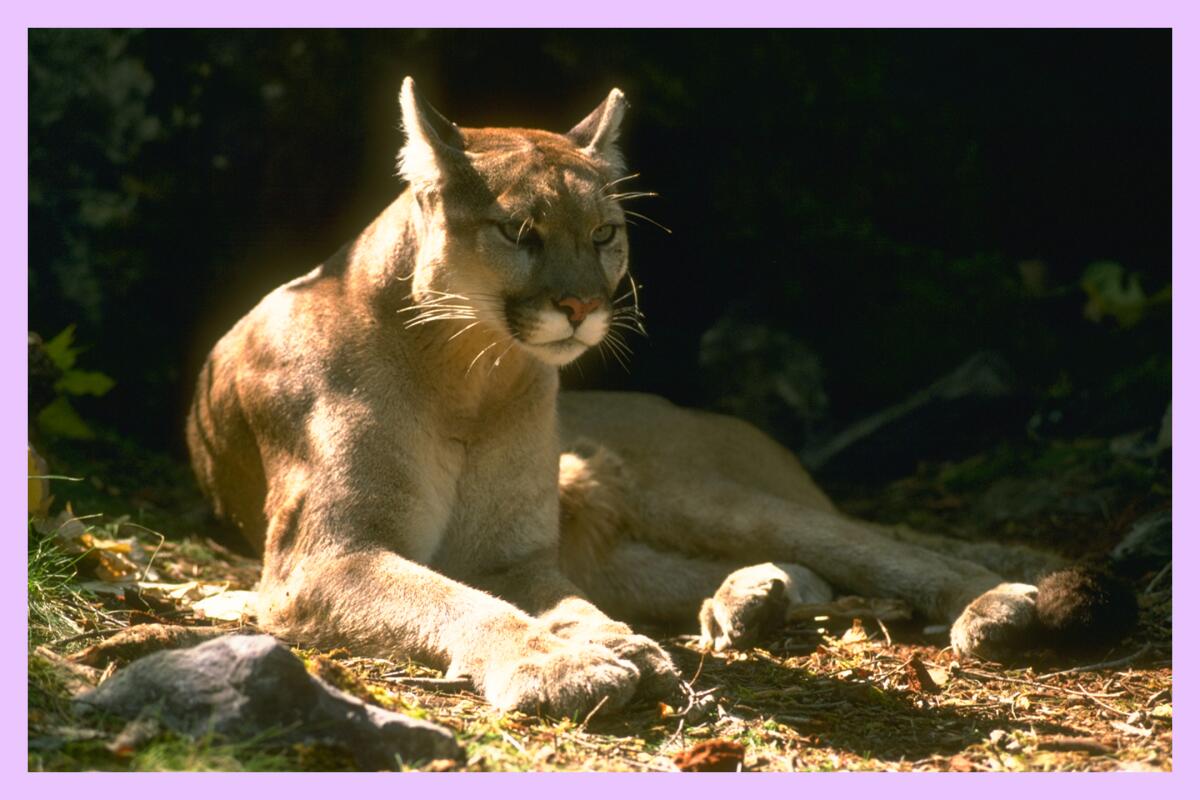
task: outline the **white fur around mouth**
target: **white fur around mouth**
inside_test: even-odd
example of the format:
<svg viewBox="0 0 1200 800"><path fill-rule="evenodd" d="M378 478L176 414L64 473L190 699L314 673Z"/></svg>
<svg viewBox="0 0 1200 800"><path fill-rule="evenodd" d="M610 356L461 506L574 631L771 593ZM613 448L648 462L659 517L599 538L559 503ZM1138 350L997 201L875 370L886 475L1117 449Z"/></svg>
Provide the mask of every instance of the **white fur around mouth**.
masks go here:
<svg viewBox="0 0 1200 800"><path fill-rule="evenodd" d="M535 344L526 342L524 343L534 354L539 359L552 365L561 366L571 362L584 353L588 348L587 344L574 337L567 337L556 341Z"/></svg>
<svg viewBox="0 0 1200 800"><path fill-rule="evenodd" d="M524 341L532 346L550 346L577 342L586 348L596 346L608 332L610 314L606 311L597 311L590 314L576 327L571 324L562 312L543 310L538 313L536 324L525 332Z"/></svg>

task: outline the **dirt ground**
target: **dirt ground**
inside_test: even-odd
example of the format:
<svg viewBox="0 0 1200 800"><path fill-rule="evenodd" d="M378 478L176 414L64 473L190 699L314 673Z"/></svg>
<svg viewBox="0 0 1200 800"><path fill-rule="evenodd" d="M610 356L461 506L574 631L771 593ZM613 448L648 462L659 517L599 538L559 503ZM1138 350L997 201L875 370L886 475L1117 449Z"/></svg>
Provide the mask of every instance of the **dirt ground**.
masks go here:
<svg viewBox="0 0 1200 800"><path fill-rule="evenodd" d="M495 710L463 685L417 664L358 658L349 653L295 649L312 672L369 702L445 725L454 731L466 754L463 761L397 765L400 769L489 771L528 770L663 771L717 769L752 771L867 770L924 771L1171 770L1172 761L1171 578L1169 566L1132 576L1143 613L1136 633L1085 663L1056 661L1049 653L1033 653L1019 666L956 659L946 646L946 632L920 624L829 618L792 623L753 650L718 654L701 652L695 636L656 631L688 678L692 695L686 706L645 705L573 719L550 719ZM31 525L29 769L34 770L323 770L352 768L349 754L334 747L281 744L266 736L253 742L193 741L165 730L134 737L123 721L76 716L70 695L106 678L142 651L102 646L110 636L133 627L253 629L244 594L257 582L258 563L219 544L181 465L162 457L141 455L142 470L132 473L74 454L65 455L82 482L52 488L72 501L72 512ZM915 475L882 487L836 487L835 496L847 510L878 520L963 535L1038 542L1084 559L1107 551L1137 515L1170 505L1166 467L1121 459L1094 441L992 451L956 464L924 465ZM1058 497L1103 499L1096 514L1077 501L1069 512L1053 502L1019 515L995 514L997 486L1012 481L1041 484L1054 480Z"/></svg>

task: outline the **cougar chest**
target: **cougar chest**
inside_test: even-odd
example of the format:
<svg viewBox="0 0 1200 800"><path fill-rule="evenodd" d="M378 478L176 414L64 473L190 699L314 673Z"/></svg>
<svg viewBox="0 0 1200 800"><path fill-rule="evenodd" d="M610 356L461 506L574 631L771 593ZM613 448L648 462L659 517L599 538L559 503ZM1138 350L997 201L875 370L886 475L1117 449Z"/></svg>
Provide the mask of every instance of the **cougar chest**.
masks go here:
<svg viewBox="0 0 1200 800"><path fill-rule="evenodd" d="M557 536L557 457L556 438L552 419L534 426L527 411L494 417L492 425L478 427L471 439L463 440L449 435L440 444L448 456L460 457L444 531L432 556L432 566L460 578L486 571L518 554L551 544Z"/></svg>

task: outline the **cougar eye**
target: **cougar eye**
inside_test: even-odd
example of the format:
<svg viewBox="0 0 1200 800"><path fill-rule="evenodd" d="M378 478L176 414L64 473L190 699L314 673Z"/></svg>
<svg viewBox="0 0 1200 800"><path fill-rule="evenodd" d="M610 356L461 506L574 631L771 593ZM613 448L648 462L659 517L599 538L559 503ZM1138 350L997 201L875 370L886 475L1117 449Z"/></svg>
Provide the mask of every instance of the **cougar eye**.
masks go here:
<svg viewBox="0 0 1200 800"><path fill-rule="evenodd" d="M616 225L609 224L600 226L593 230L592 235L592 240L594 244L601 245L609 243L614 237L617 229Z"/></svg>
<svg viewBox="0 0 1200 800"><path fill-rule="evenodd" d="M507 222L496 223L505 238L514 243L531 243L536 238L536 234L531 225L521 221L507 221Z"/></svg>

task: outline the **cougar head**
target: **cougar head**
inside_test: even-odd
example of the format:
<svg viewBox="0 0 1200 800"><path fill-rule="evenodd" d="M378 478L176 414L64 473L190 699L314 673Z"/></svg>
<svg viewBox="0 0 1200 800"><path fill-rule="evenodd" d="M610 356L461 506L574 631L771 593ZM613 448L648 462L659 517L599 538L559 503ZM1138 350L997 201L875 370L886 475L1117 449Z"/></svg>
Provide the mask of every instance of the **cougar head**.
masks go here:
<svg viewBox="0 0 1200 800"><path fill-rule="evenodd" d="M614 88L601 105L565 134L518 128L460 128L447 120L418 96L411 78L405 78L400 98L406 141L399 158L399 174L409 182L416 201L417 252L412 293L428 319L440 317L475 321L550 365L565 365L604 340L613 321L613 293L627 270L628 249L624 215L613 186L624 170L615 142L626 105L622 92Z"/></svg>

